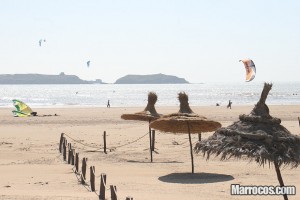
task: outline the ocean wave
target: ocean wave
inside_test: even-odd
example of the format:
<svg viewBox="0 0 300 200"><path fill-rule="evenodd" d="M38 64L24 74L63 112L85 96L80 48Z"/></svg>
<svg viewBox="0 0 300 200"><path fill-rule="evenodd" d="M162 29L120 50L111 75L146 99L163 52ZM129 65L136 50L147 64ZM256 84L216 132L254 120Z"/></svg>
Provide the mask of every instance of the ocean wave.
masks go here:
<svg viewBox="0 0 300 200"><path fill-rule="evenodd" d="M214 105L218 102L222 105L226 105L230 99L234 105L255 105L260 97L263 84L259 83L255 83L248 85L244 83L234 84L206 83L208 84L184 84L174 85L170 84L166 85L116 85L112 84L98 85L60 85L59 87L50 85L42 85L38 86L22 85L17 86L13 85L4 85L0 90L0 107L12 107L11 99L20 99L32 107L52 107L75 106L82 106L105 107L109 98L112 107L131 107L140 106L142 107L146 105L148 92L153 91L157 93L158 97L157 106L178 106L178 101L177 96L178 92L185 91L189 96L190 106ZM278 105L300 104L300 95L295 95L300 93L300 82L292 84L290 83L282 83L274 84L272 89L268 97L268 105Z"/></svg>

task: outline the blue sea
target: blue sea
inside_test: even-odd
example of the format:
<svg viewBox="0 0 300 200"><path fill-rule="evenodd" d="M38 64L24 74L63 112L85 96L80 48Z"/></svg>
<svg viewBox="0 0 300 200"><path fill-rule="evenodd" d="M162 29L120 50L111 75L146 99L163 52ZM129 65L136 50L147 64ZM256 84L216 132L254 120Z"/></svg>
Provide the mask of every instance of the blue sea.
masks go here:
<svg viewBox="0 0 300 200"><path fill-rule="evenodd" d="M158 100L155 106L178 106L179 104L177 97L178 92L186 92L189 97L190 106L203 106L220 104L221 105L226 105L230 99L234 105L254 105L259 99L263 86L263 82L243 83L214 83L192 84L102 84L80 85L0 85L0 107L13 107L11 99L18 99L25 102L32 107L57 107L84 106L105 107L109 99L112 107L134 107L145 106L147 102L147 94L151 91L156 92L158 96ZM300 82L279 82L274 83L267 100L267 105L300 105Z"/></svg>

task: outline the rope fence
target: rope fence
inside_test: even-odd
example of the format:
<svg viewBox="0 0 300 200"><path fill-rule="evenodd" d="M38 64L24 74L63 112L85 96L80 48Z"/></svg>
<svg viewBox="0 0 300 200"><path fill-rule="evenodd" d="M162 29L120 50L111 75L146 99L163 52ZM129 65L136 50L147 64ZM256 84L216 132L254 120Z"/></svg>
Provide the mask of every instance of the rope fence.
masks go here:
<svg viewBox="0 0 300 200"><path fill-rule="evenodd" d="M79 152L76 153L74 148L72 148L72 144L68 142L65 136L69 138L74 141L78 141L63 133L62 133L60 138L59 147L59 151L63 156L63 161L73 166L72 170L74 173L77 179L88 191L96 193L95 194L99 200L103 200L107 199L107 196L106 191L110 190L110 196L111 200L119 200L122 198L119 198L117 192L117 188L115 185L111 185L107 188L107 177L105 173L101 173L99 177L100 177L100 184L99 189L97 194L96 185L96 173L95 166L89 166L90 172L89 174L90 176L89 180L87 180L87 174L86 172L88 167L87 163L88 159L84 157L82 160L81 171L79 171L79 163L80 159L79 156ZM132 196L128 196L124 199L129 200L133 200ZM137 141L143 137L141 137L131 142L130 144Z"/></svg>
<svg viewBox="0 0 300 200"><path fill-rule="evenodd" d="M111 151L115 151L116 149L124 147L132 144L137 142L142 139L149 134L149 132L135 139L124 144L123 144L109 148L106 147L106 131L104 131L103 138L104 147L101 147L101 145L97 146L94 146L86 143L80 142L83 140L76 139L65 133L64 134L67 138L73 141L86 147L90 147L96 149L96 151L99 150L103 150L103 151L106 155L107 153L106 149L109 149L111 153ZM152 152L158 153L155 150L155 132L156 131L152 130L152 134L150 143L151 147L150 156L151 154L151 163L152 161ZM187 139L185 142L179 143L175 141L174 140L173 145L177 146L181 146L184 150L185 149L190 147L189 143L188 145L184 145L189 142L188 141ZM201 133L199 133L198 136L198 140L194 142L193 141L193 145L199 141L201 141ZM172 149L172 152L180 152L183 150L180 150ZM62 146L60 149L61 152L61 148L63 148ZM148 150L150 150L149 147ZM72 162L71 159L70 162Z"/></svg>
<svg viewBox="0 0 300 200"><path fill-rule="evenodd" d="M66 137L77 143L87 147L93 148L99 150L104 150L108 149L106 147L106 133L104 130L104 135L103 140L104 138L104 145L105 143L104 147L96 146L95 146L81 142L81 140L75 139L67 134L65 132L64 134ZM111 151L116 150L118 148L119 148L130 145L136 142L137 142L142 139L150 133L147 132L146 134L134 140L124 144L110 148ZM62 142L61 140L60 143ZM60 150L61 152L61 147ZM106 154L106 151L105 152Z"/></svg>
<svg viewBox="0 0 300 200"><path fill-rule="evenodd" d="M117 188L115 185L111 185L108 187L106 183L107 177L105 173L101 173L100 176L96 176L95 166L89 166L88 165L88 158L85 157L82 159L81 170L79 170L79 163L80 161L79 152L76 152L72 144L68 142L67 137L71 141L76 142L76 144L80 144L86 147L93 148L99 150L103 150L105 154L107 154L106 139L106 131L104 131L103 137L104 143L104 147L92 145L84 143L80 140L76 139L65 133L61 133L59 145L59 151L62 155L65 162L73 166L72 170L74 173L77 179L87 190L96 194L99 200L103 200L107 199L106 195L106 191L110 190L110 196L111 200L116 200L120 199L117 194ZM148 135L150 136L150 148L149 148L151 155L151 163L152 161L152 151L155 151L155 132L153 129L149 134L149 132L133 140L123 144L113 147L109 149L110 151L126 146L130 145L137 142L143 138ZM97 193L95 185L96 177L100 179L100 186L99 193ZM175 144L183 147L181 148L186 148L191 145L184 145L187 141ZM199 141L201 141L201 132L198 135L198 140L193 143L194 144ZM88 166L89 168L89 181L87 178L87 172ZM125 200L134 200L129 195Z"/></svg>

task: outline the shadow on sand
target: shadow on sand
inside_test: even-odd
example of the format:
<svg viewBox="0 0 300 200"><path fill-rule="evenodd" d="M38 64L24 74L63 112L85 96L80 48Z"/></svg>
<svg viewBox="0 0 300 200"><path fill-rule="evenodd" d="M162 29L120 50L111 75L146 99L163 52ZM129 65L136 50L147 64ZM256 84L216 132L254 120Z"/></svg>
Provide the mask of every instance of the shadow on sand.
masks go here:
<svg viewBox="0 0 300 200"><path fill-rule="evenodd" d="M229 181L234 179L234 177L230 175L221 174L209 173L193 173L195 174L189 173L172 173L167 175L159 177L158 179L163 182L173 183L188 184L200 184L211 183L220 182Z"/></svg>
<svg viewBox="0 0 300 200"><path fill-rule="evenodd" d="M89 153L104 153L103 150L86 150L82 152Z"/></svg>
<svg viewBox="0 0 300 200"><path fill-rule="evenodd" d="M127 162L136 163L152 163L149 161L139 161L131 160L127 160ZM153 161L153 163L182 163L184 162L175 161L171 161L157 162Z"/></svg>

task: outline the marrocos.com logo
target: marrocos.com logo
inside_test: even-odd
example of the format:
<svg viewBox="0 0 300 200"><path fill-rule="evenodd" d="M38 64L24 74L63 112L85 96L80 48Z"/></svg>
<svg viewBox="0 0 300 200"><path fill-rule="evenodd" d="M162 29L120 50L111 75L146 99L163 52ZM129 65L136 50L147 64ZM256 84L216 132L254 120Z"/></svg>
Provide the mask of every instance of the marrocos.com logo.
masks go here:
<svg viewBox="0 0 300 200"><path fill-rule="evenodd" d="M231 184L231 195L286 195L296 195L296 187L294 186L282 186L284 187L278 186L242 186L238 184Z"/></svg>

